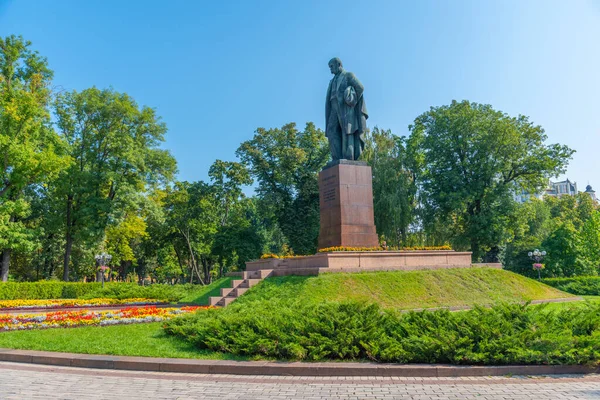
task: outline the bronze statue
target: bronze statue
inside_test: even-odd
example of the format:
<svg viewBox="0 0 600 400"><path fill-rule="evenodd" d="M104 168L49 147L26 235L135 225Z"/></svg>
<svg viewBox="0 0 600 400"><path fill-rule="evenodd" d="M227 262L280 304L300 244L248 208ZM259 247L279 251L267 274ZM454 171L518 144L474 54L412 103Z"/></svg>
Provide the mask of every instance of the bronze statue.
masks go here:
<svg viewBox="0 0 600 400"><path fill-rule="evenodd" d="M334 76L328 86L326 101L326 135L328 139L333 161L342 159L357 160L364 149L364 135L366 131L366 121L368 115L363 97L364 87L353 73L344 71L341 60L337 57L329 60L329 69Z"/></svg>

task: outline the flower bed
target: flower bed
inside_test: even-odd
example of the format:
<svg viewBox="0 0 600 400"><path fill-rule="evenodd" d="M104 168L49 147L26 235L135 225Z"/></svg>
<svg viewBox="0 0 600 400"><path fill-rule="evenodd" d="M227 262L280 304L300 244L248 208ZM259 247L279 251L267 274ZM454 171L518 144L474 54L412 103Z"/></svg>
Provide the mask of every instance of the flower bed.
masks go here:
<svg viewBox="0 0 600 400"><path fill-rule="evenodd" d="M129 307L117 310L105 311L94 311L86 310L49 312L44 314L20 314L16 315L0 314L0 331L39 329L87 326L100 326L164 321L184 313L189 313L201 309L211 308L207 306L190 306L178 308L158 308L155 306L133 308Z"/></svg>
<svg viewBox="0 0 600 400"><path fill-rule="evenodd" d="M319 249L318 252L359 252L382 251L447 251L452 250L451 246L447 245L441 246L422 246L402 247L388 246L384 247L380 246L376 247L353 247L339 246L323 248Z"/></svg>
<svg viewBox="0 0 600 400"><path fill-rule="evenodd" d="M373 247L357 247L337 246L318 249L318 253L341 252L361 252L384 251L451 251L452 247L448 245L444 245L442 246L424 246L402 247L389 246L381 247L383 246ZM310 255L288 255L264 254L259 259L290 259L303 257L307 257Z"/></svg>
<svg viewBox="0 0 600 400"><path fill-rule="evenodd" d="M92 299L61 299L43 300L39 299L35 300L0 300L0 309L19 309L42 308L55 308L78 307L100 306L119 305L150 305L163 304L164 302L155 299L139 298L120 299L102 298L96 298Z"/></svg>

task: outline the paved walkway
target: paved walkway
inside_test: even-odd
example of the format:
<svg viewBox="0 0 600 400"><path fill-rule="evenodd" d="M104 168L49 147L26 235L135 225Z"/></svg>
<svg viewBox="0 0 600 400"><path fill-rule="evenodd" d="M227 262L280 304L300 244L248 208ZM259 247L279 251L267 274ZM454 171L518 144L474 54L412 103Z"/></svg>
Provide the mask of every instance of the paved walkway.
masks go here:
<svg viewBox="0 0 600 400"><path fill-rule="evenodd" d="M600 399L600 375L570 375L539 377L516 376L512 377L421 378L377 377L298 377L264 376L214 375L149 372L137 372L61 367L0 362L0 399L151 399L276 399L280 400L289 399L313 400L320 399L409 399L413 400L466 399L530 399L535 400L558 399Z"/></svg>

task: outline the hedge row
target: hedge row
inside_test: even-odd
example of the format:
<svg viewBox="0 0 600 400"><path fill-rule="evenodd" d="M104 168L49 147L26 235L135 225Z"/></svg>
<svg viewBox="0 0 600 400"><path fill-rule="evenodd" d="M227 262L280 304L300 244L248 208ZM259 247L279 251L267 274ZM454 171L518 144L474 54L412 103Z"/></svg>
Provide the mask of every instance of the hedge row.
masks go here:
<svg viewBox="0 0 600 400"><path fill-rule="evenodd" d="M31 299L48 299L71 298L78 298L102 287L100 283L66 282L50 281L42 281L38 282L10 282L0 283L0 300Z"/></svg>
<svg viewBox="0 0 600 400"><path fill-rule="evenodd" d="M540 306L512 305L497 306L491 309L478 308L464 312L434 311L413 312L404 314L382 310L377 304L348 303L289 304L265 302L252 302L251 307L235 303L224 309L209 310L173 319L164 325L167 333L181 338L200 348L240 355L288 360L365 360L400 363L500 364L579 364L600 362L600 304L590 303L582 308L553 310Z"/></svg>
<svg viewBox="0 0 600 400"><path fill-rule="evenodd" d="M600 295L600 276L579 276L581 277L561 278L547 278L542 280L543 283L563 291L577 295Z"/></svg>
<svg viewBox="0 0 600 400"><path fill-rule="evenodd" d="M106 283L104 288L98 283L40 281L38 282L10 282L0 283L0 300L32 299L107 298L123 299L128 298L147 298L173 302L185 297L193 285L172 285L156 284L148 286L140 286L134 283Z"/></svg>

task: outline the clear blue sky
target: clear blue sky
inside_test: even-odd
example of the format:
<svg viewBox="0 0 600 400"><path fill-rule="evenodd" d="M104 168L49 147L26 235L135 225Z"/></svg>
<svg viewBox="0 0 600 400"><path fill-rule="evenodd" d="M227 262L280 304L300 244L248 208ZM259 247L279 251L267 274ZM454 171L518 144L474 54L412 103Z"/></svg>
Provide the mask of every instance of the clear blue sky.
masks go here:
<svg viewBox="0 0 600 400"><path fill-rule="evenodd" d="M565 143L577 151L566 175L577 182L581 191L589 181L600 193L600 0L553 1L549 0L445 1L336 1L332 0L274 1L136 1L132 0L76 1L32 1L0 0L0 35L21 34L47 59L55 72L54 84L68 90L110 86L133 96L141 104L156 108L169 128L166 144L178 161L181 180L206 179L208 167L216 159L232 160L239 143L250 138L257 127L278 127L292 120L302 127L309 120L323 128L325 93L330 76L326 62L335 55L363 82L370 116L369 126L377 125L404 136L410 123L431 106L447 104L454 99L487 103L511 115L524 114L545 128L551 142Z"/></svg>

